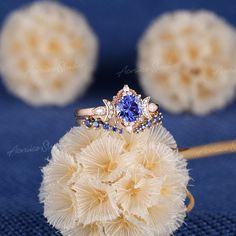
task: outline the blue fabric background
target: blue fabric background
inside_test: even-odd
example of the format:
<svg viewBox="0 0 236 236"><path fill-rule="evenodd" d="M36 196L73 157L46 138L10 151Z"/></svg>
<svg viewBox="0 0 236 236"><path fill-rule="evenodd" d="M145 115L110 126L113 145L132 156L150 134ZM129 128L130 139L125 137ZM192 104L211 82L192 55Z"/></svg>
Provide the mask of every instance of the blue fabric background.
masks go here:
<svg viewBox="0 0 236 236"><path fill-rule="evenodd" d="M52 107L42 108L32 108L9 94L0 82L0 235L58 235L55 230L48 226L42 215L43 208L38 202L38 190L41 180L40 168L45 165L50 153L50 147L75 124L73 113L75 108L99 105L102 97L108 98L126 83L141 92L135 73L122 73L121 78L116 75L124 68L135 69L136 59L136 45L138 40L151 21L162 13L178 9L208 9L214 11L228 20L231 24L236 25L236 1L196 0L161 0L137 1L127 0L66 0L62 2L67 5L80 10L86 17L99 38L100 46L98 68L94 77L95 81L90 87L84 97L70 105L63 108ZM191 161L189 163L190 173L193 178L190 189L196 199L196 207L188 217L187 224L180 229L176 235L236 235L236 154ZM236 101L224 109L204 117L198 117L187 114L177 115L172 115L164 111L164 125L175 137L180 147L185 147L236 138ZM0 21L2 22L9 12L32 1L10 0L12 1L0 1Z"/></svg>

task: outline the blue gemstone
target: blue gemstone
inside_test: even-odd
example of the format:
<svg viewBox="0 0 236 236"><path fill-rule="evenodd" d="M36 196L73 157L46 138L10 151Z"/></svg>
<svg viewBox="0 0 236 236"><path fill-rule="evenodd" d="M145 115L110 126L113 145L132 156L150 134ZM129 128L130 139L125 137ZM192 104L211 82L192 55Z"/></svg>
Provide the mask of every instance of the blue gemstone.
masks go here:
<svg viewBox="0 0 236 236"><path fill-rule="evenodd" d="M109 124L107 123L106 122L103 126L104 129L107 130L110 128Z"/></svg>
<svg viewBox="0 0 236 236"><path fill-rule="evenodd" d="M117 131L117 127L112 127L112 131L116 132Z"/></svg>
<svg viewBox="0 0 236 236"><path fill-rule="evenodd" d="M158 123L159 120L158 117L154 117L152 121L154 124Z"/></svg>
<svg viewBox="0 0 236 236"><path fill-rule="evenodd" d="M85 122L84 123L86 127L90 128L91 126L91 121L89 120L85 120Z"/></svg>
<svg viewBox="0 0 236 236"><path fill-rule="evenodd" d="M147 123L147 127L150 128L152 126L152 122L149 120Z"/></svg>
<svg viewBox="0 0 236 236"><path fill-rule="evenodd" d="M134 122L139 118L142 113L141 104L139 100L136 96L132 95L126 95L117 103L116 108L118 114L121 119L125 122Z"/></svg>
<svg viewBox="0 0 236 236"><path fill-rule="evenodd" d="M122 134L123 133L123 129L119 129L119 134Z"/></svg>
<svg viewBox="0 0 236 236"><path fill-rule="evenodd" d="M93 124L93 125L95 128L99 128L100 125L98 121L94 121Z"/></svg>

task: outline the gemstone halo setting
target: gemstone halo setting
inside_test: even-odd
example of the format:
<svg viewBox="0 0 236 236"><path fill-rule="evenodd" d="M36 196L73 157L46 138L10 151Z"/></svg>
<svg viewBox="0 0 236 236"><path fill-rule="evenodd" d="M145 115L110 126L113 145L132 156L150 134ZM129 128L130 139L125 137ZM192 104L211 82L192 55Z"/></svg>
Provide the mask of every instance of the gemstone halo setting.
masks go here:
<svg viewBox="0 0 236 236"><path fill-rule="evenodd" d="M135 122L139 117L142 113L141 103L138 98L133 95L126 95L122 97L122 99L116 105L116 111L118 115L123 121L124 122Z"/></svg>
<svg viewBox="0 0 236 236"><path fill-rule="evenodd" d="M114 107L115 105L116 111L116 115L121 124L126 127L128 131L132 130L132 126L134 126L138 121L141 117L143 112L141 111L143 110L141 96L137 94L134 90L131 90L126 84L123 89L119 91L115 97L113 97Z"/></svg>

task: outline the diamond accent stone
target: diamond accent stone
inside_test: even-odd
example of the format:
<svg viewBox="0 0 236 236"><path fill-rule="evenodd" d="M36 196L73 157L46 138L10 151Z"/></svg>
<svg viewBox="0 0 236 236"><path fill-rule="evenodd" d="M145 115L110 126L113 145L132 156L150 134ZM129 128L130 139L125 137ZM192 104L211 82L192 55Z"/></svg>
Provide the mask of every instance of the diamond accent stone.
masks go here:
<svg viewBox="0 0 236 236"><path fill-rule="evenodd" d="M129 90L128 84L127 86L126 84L123 88L124 93L125 92L128 92Z"/></svg>
<svg viewBox="0 0 236 236"><path fill-rule="evenodd" d="M100 127L100 125L98 121L94 121L93 123L93 127L98 128Z"/></svg>
<svg viewBox="0 0 236 236"><path fill-rule="evenodd" d="M151 102L148 106L148 110L151 112L153 112L157 111L158 107L156 104L152 103Z"/></svg>
<svg viewBox="0 0 236 236"><path fill-rule="evenodd" d="M127 132L131 133L132 131L132 126L127 126L126 129Z"/></svg>
<svg viewBox="0 0 236 236"><path fill-rule="evenodd" d="M114 107L111 101L109 101L105 99L103 99L103 101L105 105L107 110L106 109L107 115L106 120L109 119L111 119L114 113Z"/></svg>
<svg viewBox="0 0 236 236"><path fill-rule="evenodd" d="M98 107L94 109L94 114L97 115L105 115L106 114L106 110L105 107Z"/></svg>
<svg viewBox="0 0 236 236"><path fill-rule="evenodd" d="M148 109L148 105L150 100L150 97L145 97L147 98L143 99L142 105L143 111L144 116L149 119L151 118L151 116Z"/></svg>

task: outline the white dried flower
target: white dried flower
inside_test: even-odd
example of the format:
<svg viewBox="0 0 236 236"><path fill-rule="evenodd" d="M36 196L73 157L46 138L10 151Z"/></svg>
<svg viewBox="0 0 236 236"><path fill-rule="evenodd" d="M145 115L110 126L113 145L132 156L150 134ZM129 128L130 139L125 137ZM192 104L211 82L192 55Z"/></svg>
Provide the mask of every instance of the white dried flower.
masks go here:
<svg viewBox="0 0 236 236"><path fill-rule="evenodd" d="M182 201L181 206L172 205L176 203L168 202L164 200L165 201L160 201L155 205L149 208L148 211L149 212L147 221L151 226L154 232L154 235L172 235L172 233L182 225L185 215L184 204Z"/></svg>
<svg viewBox="0 0 236 236"><path fill-rule="evenodd" d="M137 151L135 150L132 152L126 154L126 158L128 159L136 165L141 165L149 174L150 175L156 177L161 177L165 175L167 173L174 173L177 164L181 159L172 149L165 145L161 143L157 143L153 142L150 141L146 148ZM174 163L173 159L177 160Z"/></svg>
<svg viewBox="0 0 236 236"><path fill-rule="evenodd" d="M93 178L86 175L76 182L74 189L76 190L77 203L78 217L79 221L85 225L97 222L103 222L115 219L119 216L119 207L115 204L114 199L111 194L111 186L102 183Z"/></svg>
<svg viewBox="0 0 236 236"><path fill-rule="evenodd" d="M68 230L61 231L64 236L103 236L105 235L103 231L103 227L100 225L96 223L92 223L94 224L82 225L84 224L78 224L75 228Z"/></svg>
<svg viewBox="0 0 236 236"><path fill-rule="evenodd" d="M190 12L188 11L179 11L166 14L154 21L143 36L138 46L139 55L138 64L141 85L146 92L148 94L165 108L170 111L176 113L184 111L189 111L198 114L204 114L223 107L233 99L236 81L234 69L236 65L236 37L235 30L222 19L211 12L203 11Z"/></svg>
<svg viewBox="0 0 236 236"><path fill-rule="evenodd" d="M150 232L150 227L142 221L131 215L125 214L127 215L122 215L115 220L109 222L109 221L104 223L104 227L105 235L120 236L146 236L153 235L151 231Z"/></svg>
<svg viewBox="0 0 236 236"><path fill-rule="evenodd" d="M43 176L44 176L43 181L41 184L39 197L40 201L40 202L44 202L49 192L51 192L54 187L57 186L61 186L63 187L72 184L73 180L73 179L78 177L81 171L81 166L79 166L71 155L58 149L58 145L54 145L51 152L52 154L52 158L49 162L42 170Z"/></svg>
<svg viewBox="0 0 236 236"><path fill-rule="evenodd" d="M122 140L116 139L113 137L105 136L95 141L90 145L83 149L78 157L78 161L83 165L84 171L88 174L96 177L102 182L112 182L116 180L120 177L126 166L126 159L122 156L123 152L123 147L124 143Z"/></svg>
<svg viewBox="0 0 236 236"><path fill-rule="evenodd" d="M74 11L55 2L39 1L27 7L14 12L8 17L1 33L0 52L0 61L2 77L8 89L15 95L32 105L64 105L72 101L84 92L91 80L95 64L97 52L97 41L95 36L84 17L78 12Z"/></svg>
<svg viewBox="0 0 236 236"><path fill-rule="evenodd" d="M60 139L59 144L60 148L63 150L64 150L74 157L79 154L81 150L90 144L101 136L105 134L103 130L101 130L87 129L86 127L80 126L82 127L74 127L65 135Z"/></svg>
<svg viewBox="0 0 236 236"><path fill-rule="evenodd" d="M135 133L131 133L125 132L125 133L121 135L116 135L119 137L126 142L124 146L125 150L129 152L132 151L140 149L140 147L147 145L152 141L156 143L162 143L171 148L174 149L177 147L175 140L165 128L161 126L157 126L155 129L147 130L146 130L141 134L143 135L136 135Z"/></svg>
<svg viewBox="0 0 236 236"><path fill-rule="evenodd" d="M47 185L59 183L63 185L67 185L73 176L77 171L78 167L74 160L72 156L67 153L64 153L57 148L55 145L52 149L52 158L47 166L44 167L42 171L44 175L44 183Z"/></svg>
<svg viewBox="0 0 236 236"><path fill-rule="evenodd" d="M125 133L121 135L107 131L87 129L83 127L77 127L70 130L52 150L52 158L47 166L43 168L44 177L40 190L40 199L44 206L44 212L49 222L67 236L86 235L94 236L98 235L139 236L170 235L182 224L185 216L186 208L185 203L187 186L189 178L185 160L178 154L175 141L169 132L160 125L139 134L132 134Z"/></svg>
<svg viewBox="0 0 236 236"><path fill-rule="evenodd" d="M54 185L48 186L47 189L48 193L44 200L44 214L50 224L59 229L68 229L72 228L76 225L77 215L77 204L75 194L76 193L67 186L58 185Z"/></svg>
<svg viewBox="0 0 236 236"><path fill-rule="evenodd" d="M144 168L137 165L127 170L125 175L113 185L115 191L113 197L117 199L117 203L121 206L124 211L141 218L146 219L148 212L148 208L154 205L157 201L160 193L161 179L155 178L150 178Z"/></svg>

